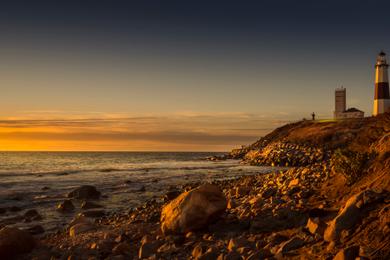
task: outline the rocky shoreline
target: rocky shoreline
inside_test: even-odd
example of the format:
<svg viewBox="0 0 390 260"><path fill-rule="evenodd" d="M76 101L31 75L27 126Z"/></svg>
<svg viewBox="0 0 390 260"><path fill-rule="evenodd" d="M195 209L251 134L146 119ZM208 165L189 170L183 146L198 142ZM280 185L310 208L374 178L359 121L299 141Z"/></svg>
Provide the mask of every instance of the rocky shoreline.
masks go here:
<svg viewBox="0 0 390 260"><path fill-rule="evenodd" d="M206 183L195 183L169 190L163 197L151 200L140 206L121 213L101 216L96 201L101 195L94 187L81 187L70 194L69 197L84 199L92 208L87 211L93 213L79 214L63 231L34 238L29 232L7 227L0 230L0 258L43 259L249 259L389 259L390 255L390 152L389 116L384 118L330 124L300 123L278 129L251 146L233 152L225 157L211 160L231 158L233 153L247 163L257 165L270 165L293 166L286 170ZM71 206L67 203L59 207L60 211ZM366 131L370 132L370 138L364 139ZM332 138L327 137L328 133L332 133ZM312 133L319 130L313 135L303 133Z"/></svg>
<svg viewBox="0 0 390 260"><path fill-rule="evenodd" d="M377 243L385 242L389 231L388 223L390 215L390 194L384 191L367 189L350 198L343 206L336 205L332 199L320 193L321 187L331 176L319 172L317 167L298 167L282 172L244 177L231 181L220 181L210 185L217 187L226 199L218 216L210 220L204 212L199 211L199 205L190 205L185 207L192 215L192 220L181 228L173 228L167 233L160 228L167 221L160 218L162 209L174 201L173 197L181 192L170 192L160 201L150 201L126 213L96 219L80 216L70 223L66 230L42 238L31 253L21 257L27 259L96 259L208 259L255 259L293 257L306 257L306 259L331 258L338 254L352 254L370 259L377 258L382 259L389 253L386 247L383 251L354 244L353 234L365 232L356 227L359 217L364 217L366 225L370 226L370 222L382 211L386 212L380 225L375 227ZM212 207L216 203L221 203L221 198L208 201L209 193L200 203L205 207ZM182 191L188 195L188 191L195 191L190 185ZM196 211L191 211L191 207L196 207ZM176 218L184 217L177 213ZM216 190L210 193L220 193Z"/></svg>

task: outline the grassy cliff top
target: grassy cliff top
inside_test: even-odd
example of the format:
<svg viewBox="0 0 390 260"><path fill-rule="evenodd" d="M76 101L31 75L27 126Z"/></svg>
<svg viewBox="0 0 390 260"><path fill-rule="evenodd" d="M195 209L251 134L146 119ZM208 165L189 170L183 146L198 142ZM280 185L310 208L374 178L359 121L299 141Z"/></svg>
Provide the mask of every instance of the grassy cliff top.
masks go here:
<svg viewBox="0 0 390 260"><path fill-rule="evenodd" d="M384 136L390 133L390 112L376 117L370 117L354 119L338 120L301 121L294 123L288 124L278 128L244 149L251 150L261 149L265 146L275 142L283 142L309 145L315 147L324 148L332 150L338 148L347 148L356 151L363 152L370 148Z"/></svg>

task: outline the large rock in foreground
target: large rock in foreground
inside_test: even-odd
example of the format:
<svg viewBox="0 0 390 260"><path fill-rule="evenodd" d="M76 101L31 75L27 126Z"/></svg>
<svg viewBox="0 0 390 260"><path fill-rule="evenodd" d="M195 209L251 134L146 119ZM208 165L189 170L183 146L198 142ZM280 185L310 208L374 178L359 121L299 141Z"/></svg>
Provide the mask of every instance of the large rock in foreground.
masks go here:
<svg viewBox="0 0 390 260"><path fill-rule="evenodd" d="M187 192L183 193L173 200L170 203L163 207L161 215L161 228L164 234L171 233L184 233L206 227L210 223L218 218L225 210L227 206L226 198L218 186L210 184L206 184Z"/></svg>
<svg viewBox="0 0 390 260"><path fill-rule="evenodd" d="M348 200L335 218L329 224L325 231L324 236L325 241L331 242L332 241L338 241L339 238L342 231L351 229L361 218L361 213L364 207L380 198L380 194L378 194L371 190L365 190L349 198Z"/></svg>
<svg viewBox="0 0 390 260"><path fill-rule="evenodd" d="M30 233L26 231L20 230L17 228L9 227L5 227L0 230L0 259L14 259L16 255L23 253L27 253L31 251L35 247L35 243L34 239Z"/></svg>
<svg viewBox="0 0 390 260"><path fill-rule="evenodd" d="M99 199L101 195L101 194L94 186L90 185L83 185L69 193L68 196L69 198L82 199Z"/></svg>

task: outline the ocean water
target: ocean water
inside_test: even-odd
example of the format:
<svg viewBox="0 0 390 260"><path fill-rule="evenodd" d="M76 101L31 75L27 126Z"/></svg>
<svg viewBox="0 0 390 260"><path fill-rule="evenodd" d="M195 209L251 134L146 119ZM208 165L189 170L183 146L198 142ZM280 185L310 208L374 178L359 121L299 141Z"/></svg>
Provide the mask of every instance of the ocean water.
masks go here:
<svg viewBox="0 0 390 260"><path fill-rule="evenodd" d="M94 185L105 196L96 202L104 206L104 210L108 212L122 211L138 205L151 198L159 198L172 187L188 183L231 178L276 170L272 167L259 167L243 165L236 160L231 160L215 162L204 160L207 156L218 155L218 153L180 152L0 152L0 208L15 206L22 208L20 212L0 214L0 226L3 220L23 213L29 209L36 209L43 216L42 220L35 223L17 223L16 226L27 227L40 224L47 230L53 230L63 227L76 213L81 212L80 207L81 202L75 201L76 211L69 214L63 214L56 211L56 205L65 199L68 192L77 187L85 184Z"/></svg>

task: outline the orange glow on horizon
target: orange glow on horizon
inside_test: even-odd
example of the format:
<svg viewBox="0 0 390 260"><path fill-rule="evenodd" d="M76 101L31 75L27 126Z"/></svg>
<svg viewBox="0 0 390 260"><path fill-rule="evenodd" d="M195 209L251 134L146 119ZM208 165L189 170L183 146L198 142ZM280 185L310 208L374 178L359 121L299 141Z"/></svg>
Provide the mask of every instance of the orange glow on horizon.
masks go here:
<svg viewBox="0 0 390 260"><path fill-rule="evenodd" d="M113 116L96 118L36 119L0 119L0 151L228 151L241 145L250 143L257 140L257 138L285 122L280 120L270 119L265 120L262 116L256 116L248 114L207 114L185 113L165 116L157 115L118 117Z"/></svg>

